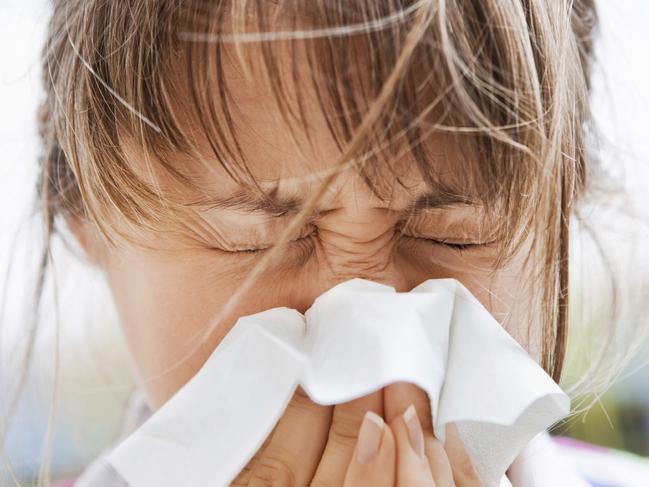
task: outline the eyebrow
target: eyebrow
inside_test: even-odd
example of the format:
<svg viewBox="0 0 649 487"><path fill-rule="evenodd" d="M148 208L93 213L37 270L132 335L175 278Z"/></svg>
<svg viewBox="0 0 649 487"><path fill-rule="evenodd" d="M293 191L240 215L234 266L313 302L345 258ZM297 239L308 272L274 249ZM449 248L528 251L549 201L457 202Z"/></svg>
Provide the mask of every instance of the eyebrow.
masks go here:
<svg viewBox="0 0 649 487"><path fill-rule="evenodd" d="M272 187L270 191L263 196L240 188L234 193L226 197L219 197L211 199L208 208L213 209L239 210L249 212L261 212L275 216L298 213L302 206L301 199L294 197L282 197L277 194L277 187Z"/></svg>
<svg viewBox="0 0 649 487"><path fill-rule="evenodd" d="M297 214L303 206L303 199L296 197L282 197L277 194L277 188L272 188L265 197L243 189L239 189L234 193L226 197L211 198L207 209L236 210L247 212L259 212L274 216L282 216L288 214ZM475 205L477 201L473 197L449 191L444 186L441 191L429 191L419 196L403 210L407 212L416 212L434 209L439 209L451 206L464 205Z"/></svg>
<svg viewBox="0 0 649 487"><path fill-rule="evenodd" d="M426 210L446 208L450 206L467 205L476 205L476 199L468 195L464 195L450 191L442 190L444 191L430 191L423 194L416 198L406 209L407 212L414 212Z"/></svg>

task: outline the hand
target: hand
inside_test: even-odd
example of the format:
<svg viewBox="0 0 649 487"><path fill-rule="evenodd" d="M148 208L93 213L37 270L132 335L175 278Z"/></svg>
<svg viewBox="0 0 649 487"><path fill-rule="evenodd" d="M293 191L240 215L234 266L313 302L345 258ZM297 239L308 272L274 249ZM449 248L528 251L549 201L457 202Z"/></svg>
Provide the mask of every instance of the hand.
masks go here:
<svg viewBox="0 0 649 487"><path fill-rule="evenodd" d="M447 443L443 446L433 435L427 394L412 384L398 383L352 401L334 406L322 406L314 403L299 386L284 414L267 440L232 484L236 486L264 487L271 486L353 487L372 486L394 486L477 487L481 486L454 428L447 428ZM359 463L358 458L360 429L367 411L375 413L367 421L383 422L383 429L372 430L373 423L366 423L363 428L363 440L366 432L380 447L369 463ZM417 456L417 450L421 451L421 444L413 448L403 414L410 404L414 405L417 419L409 412L410 424L420 425L426 461Z"/></svg>
<svg viewBox="0 0 649 487"><path fill-rule="evenodd" d="M447 441L445 447L433 434L430 410L426 394L414 385L401 383L386 387L384 393L385 419L371 411L367 412L362 423L356 448L345 477L343 487L363 487L367 486L388 487L479 487L483 485L478 478L462 445L454 424L446 428ZM408 407L404 405L414 398Z"/></svg>

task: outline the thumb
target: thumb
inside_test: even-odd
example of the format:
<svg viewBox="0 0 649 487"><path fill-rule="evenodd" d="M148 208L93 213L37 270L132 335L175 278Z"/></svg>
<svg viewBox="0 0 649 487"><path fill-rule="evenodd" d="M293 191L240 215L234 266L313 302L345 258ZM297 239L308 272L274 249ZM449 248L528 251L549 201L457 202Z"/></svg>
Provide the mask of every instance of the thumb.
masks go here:
<svg viewBox="0 0 649 487"><path fill-rule="evenodd" d="M344 481L344 487L392 487L394 484L396 453L394 436L390 428L378 414L367 410L360 428L357 442Z"/></svg>

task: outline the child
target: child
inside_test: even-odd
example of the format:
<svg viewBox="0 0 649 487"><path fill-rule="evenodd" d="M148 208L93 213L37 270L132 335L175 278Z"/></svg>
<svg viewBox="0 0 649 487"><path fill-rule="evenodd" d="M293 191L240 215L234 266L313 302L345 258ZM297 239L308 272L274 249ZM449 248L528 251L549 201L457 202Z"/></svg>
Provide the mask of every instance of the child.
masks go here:
<svg viewBox="0 0 649 487"><path fill-rule="evenodd" d="M390 1L386 0L166 1L132 0L117 2L55 1L44 57L46 98L41 118L46 151L42 162L41 195L49 230L64 222L74 233L90 261L105 273L113 294L143 397L139 407L154 411L192 377L239 317L281 305L305 311L317 295L349 277L364 277L407 291L426 279L452 277L461 281L557 382L561 379L567 340L569 221L586 194L594 160L586 152L591 34L596 19L592 0ZM425 395L414 386L394 384L363 398L333 407L319 406L299 391L266 444L238 477L234 485L399 485L474 486L480 483L452 431L445 446L433 437ZM547 485L590 485L557 454L535 468L556 474ZM107 471L106 485L120 485L119 479ZM510 481L523 485L512 466ZM96 463L77 485L100 468Z"/></svg>

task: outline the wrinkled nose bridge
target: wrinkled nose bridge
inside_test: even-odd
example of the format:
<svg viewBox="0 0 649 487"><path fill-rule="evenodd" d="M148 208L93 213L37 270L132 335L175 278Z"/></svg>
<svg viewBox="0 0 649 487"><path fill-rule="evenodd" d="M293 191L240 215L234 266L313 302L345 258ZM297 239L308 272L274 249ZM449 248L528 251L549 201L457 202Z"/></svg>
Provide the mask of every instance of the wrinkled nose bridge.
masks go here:
<svg viewBox="0 0 649 487"><path fill-rule="evenodd" d="M390 211L377 208L369 208L360 210L341 209L337 214L331 214L321 219L317 224L320 241L324 248L338 254L347 254L360 257L364 254L367 258L375 254L390 252L393 244L397 219Z"/></svg>
<svg viewBox="0 0 649 487"><path fill-rule="evenodd" d="M362 278L390 285L399 290L404 290L407 285L403 271L398 268L395 262L396 227L399 220L392 211L378 208L367 208L360 211L341 211L337 214L332 214L318 222L318 239L316 256L320 260L319 267L325 282L330 285L355 277Z"/></svg>

